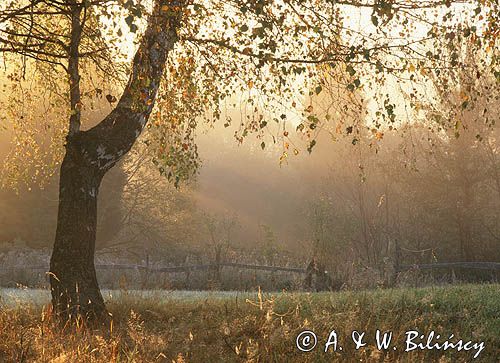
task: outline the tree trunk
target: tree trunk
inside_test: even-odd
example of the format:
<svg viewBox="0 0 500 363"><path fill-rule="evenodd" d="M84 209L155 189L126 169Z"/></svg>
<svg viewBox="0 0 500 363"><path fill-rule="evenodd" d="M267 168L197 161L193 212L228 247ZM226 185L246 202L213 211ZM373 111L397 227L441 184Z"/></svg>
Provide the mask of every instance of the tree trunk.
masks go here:
<svg viewBox="0 0 500 363"><path fill-rule="evenodd" d="M106 315L106 309L97 281L94 263L97 217L97 195L102 178L131 148L145 127L155 103L161 77L163 73L168 54L178 40L177 30L180 25L184 1L156 0L155 5L139 47L134 57L128 83L115 109L101 122L87 131L80 131L78 125L71 128L67 137L66 152L61 168L59 192L59 205L56 235L50 266L50 279L54 312L64 321L81 318L100 319Z"/></svg>
<svg viewBox="0 0 500 363"><path fill-rule="evenodd" d="M59 191L59 207L55 242L50 264L50 278L53 307L63 320L70 320L75 317L81 316L87 318L101 318L105 312L104 302L98 286L94 263L94 257L97 221L97 197L100 183L103 175L96 167L86 162L81 149L71 141L66 148L66 154L61 167Z"/></svg>

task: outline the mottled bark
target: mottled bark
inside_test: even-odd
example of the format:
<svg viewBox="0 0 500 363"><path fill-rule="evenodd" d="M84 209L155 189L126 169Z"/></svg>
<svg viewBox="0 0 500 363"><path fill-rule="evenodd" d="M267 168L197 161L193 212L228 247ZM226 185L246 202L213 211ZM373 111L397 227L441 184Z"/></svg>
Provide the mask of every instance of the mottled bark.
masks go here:
<svg viewBox="0 0 500 363"><path fill-rule="evenodd" d="M103 315L105 311L104 302L99 290L94 264L94 256L97 220L97 198L100 183L104 174L87 160L79 142L74 139L66 147L66 154L61 167L59 194L59 203L57 227L54 247L51 259L50 274L52 293L52 300L55 311L66 318L76 317L80 315L96 317Z"/></svg>
<svg viewBox="0 0 500 363"><path fill-rule="evenodd" d="M59 208L56 235L50 267L50 278L52 293L52 303L57 314L64 319L72 319L80 316L91 318L100 318L105 314L106 310L96 277L94 262L97 216L97 196L102 178L130 149L141 133L152 111L169 51L173 48L178 39L177 34L182 9L177 1L175 8L173 2L157 0L140 45L133 61L129 81L117 106L106 118L94 127L86 131L70 131L67 138L66 153L61 167Z"/></svg>

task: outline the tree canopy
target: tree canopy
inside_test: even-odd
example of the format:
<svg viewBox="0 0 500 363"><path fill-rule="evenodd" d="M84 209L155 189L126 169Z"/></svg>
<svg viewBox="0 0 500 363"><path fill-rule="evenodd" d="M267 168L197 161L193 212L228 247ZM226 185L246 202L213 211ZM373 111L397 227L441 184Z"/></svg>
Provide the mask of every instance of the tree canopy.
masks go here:
<svg viewBox="0 0 500 363"><path fill-rule="evenodd" d="M149 147L153 161L161 172L176 182L188 178L200 164L195 141L196 125L202 120L210 123L220 119L226 126L235 125L235 137L240 143L249 133L255 133L262 148L272 143L283 145L282 161L290 154L313 149L319 132L325 128L349 135L365 125L342 124L342 114L352 112L348 107L359 107L356 102L321 117L308 100L310 96L334 89L360 94L367 100L375 100L375 108L364 116L375 137L381 138L383 129L398 127L411 111L419 111L421 97L432 97L432 92L448 92L458 71L472 64L464 62L468 52L481 55L477 77L492 75L500 80L498 61L498 5L496 1L414 1L408 0L394 1L220 1L154 2L168 14L179 16L178 40L167 60L154 110L143 140ZM14 134L14 147L4 171L4 183L15 183L29 169L32 176L48 173L41 165L53 165L61 159L65 137L81 128L88 129L115 106L130 74L131 53L136 49L154 6L148 1L101 0L63 1L27 0L7 2L0 11L0 47L5 68L2 107L9 111L3 115ZM225 111L229 108L240 108L242 118L233 121ZM32 156L31 168L22 168L26 153ZM464 99L457 109L471 107L472 101ZM430 77L436 81L432 91L427 88Z"/></svg>

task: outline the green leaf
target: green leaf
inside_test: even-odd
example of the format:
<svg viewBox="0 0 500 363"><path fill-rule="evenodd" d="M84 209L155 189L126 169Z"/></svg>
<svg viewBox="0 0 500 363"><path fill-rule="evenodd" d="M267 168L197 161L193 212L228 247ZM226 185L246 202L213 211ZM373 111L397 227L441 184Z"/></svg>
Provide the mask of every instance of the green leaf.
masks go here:
<svg viewBox="0 0 500 363"><path fill-rule="evenodd" d="M353 65L349 65L346 67L346 71L352 76L356 73L356 70L351 66Z"/></svg>
<svg viewBox="0 0 500 363"><path fill-rule="evenodd" d="M313 115L309 115L308 117L307 115L307 120L311 122L312 123L316 124L319 123L319 120L317 116Z"/></svg>
<svg viewBox="0 0 500 363"><path fill-rule="evenodd" d="M310 154L311 153L313 148L316 144L316 140L312 140L307 148L307 150Z"/></svg>

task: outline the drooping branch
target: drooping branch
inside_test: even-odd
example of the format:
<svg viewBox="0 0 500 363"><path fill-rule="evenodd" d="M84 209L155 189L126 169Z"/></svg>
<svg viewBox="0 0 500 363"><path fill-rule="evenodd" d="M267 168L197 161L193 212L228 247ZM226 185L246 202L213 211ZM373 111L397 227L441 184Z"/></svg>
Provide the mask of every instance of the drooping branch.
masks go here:
<svg viewBox="0 0 500 363"><path fill-rule="evenodd" d="M257 53L249 48L241 49L234 45L230 44L228 40L223 40L203 38L186 37L182 40L200 44L209 44L223 48L237 54L270 62L281 63L312 64L317 64L334 63L345 60L348 56L352 57L369 53L394 49L398 50L403 49L408 49L412 52L416 53L415 50L409 47L413 45L423 43L434 38L431 37L426 37L421 39L408 41L400 44L387 45L387 44L365 48L361 48L353 51L347 47L341 51L320 58L306 57L300 59L298 58L279 57L273 56L269 53ZM350 63L358 63L355 61L351 60Z"/></svg>

